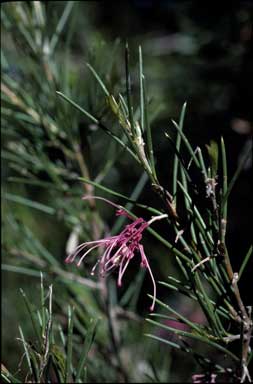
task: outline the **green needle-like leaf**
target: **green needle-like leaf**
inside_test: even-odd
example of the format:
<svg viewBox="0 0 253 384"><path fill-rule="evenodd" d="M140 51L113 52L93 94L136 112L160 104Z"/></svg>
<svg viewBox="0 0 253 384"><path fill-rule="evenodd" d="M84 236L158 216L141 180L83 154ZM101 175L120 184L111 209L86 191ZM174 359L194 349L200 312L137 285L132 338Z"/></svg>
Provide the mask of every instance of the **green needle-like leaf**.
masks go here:
<svg viewBox="0 0 253 384"><path fill-rule="evenodd" d="M170 306L157 299L156 300L156 301L159 305L163 307L170 312L176 315L183 323L188 325L188 326L199 334L201 334L205 333L201 327L197 324L192 322L175 310ZM152 317L152 314L151 315Z"/></svg>
<svg viewBox="0 0 253 384"><path fill-rule="evenodd" d="M39 341L40 345L41 348L42 346L42 337L38 328L38 324L37 320L35 316L35 311L32 306L24 291L20 288L20 292L23 298L28 312L30 316L34 331L38 341Z"/></svg>
<svg viewBox="0 0 253 384"><path fill-rule="evenodd" d="M145 319L149 322L155 325L168 331L170 331L182 337L188 337L202 342L207 344L211 347L215 348L226 355L230 357L236 362L240 361L240 359L233 353L221 345L217 343L202 336L192 333L184 331L179 330L160 323L150 319Z"/></svg>
<svg viewBox="0 0 253 384"><path fill-rule="evenodd" d="M131 82L129 66L129 50L128 43L126 43L125 50L125 67L126 83L126 87L127 101L128 111L130 122L132 132L134 135L135 127L133 113L132 99Z"/></svg>
<svg viewBox="0 0 253 384"><path fill-rule="evenodd" d="M242 158L231 180L228 186L227 192L223 198L222 203L222 209L224 209L224 207L231 192L233 187L241 172L243 168L245 163L247 160L249 156L252 151L252 149L250 146L247 151Z"/></svg>
<svg viewBox="0 0 253 384"><path fill-rule="evenodd" d="M67 345L67 353L66 362L65 377L65 381L66 383L71 382L72 378L72 360L73 340L73 329L74 315L73 313L74 311L72 307L68 307L68 326Z"/></svg>
<svg viewBox="0 0 253 384"><path fill-rule="evenodd" d="M61 92L57 91L56 90L56 94L57 94L61 97L68 102L79 111L89 118L92 121L96 124L99 124L99 121L93 116L77 104L73 101L67 96Z"/></svg>
<svg viewBox="0 0 253 384"><path fill-rule="evenodd" d="M222 195L223 199L224 199L227 193L227 160L225 144L222 136L221 141L221 150L222 164L223 182ZM222 206L221 209L221 217L223 221L224 231L222 231L222 240L224 243L225 239L226 228L227 214L227 201L225 201Z"/></svg>
<svg viewBox="0 0 253 384"><path fill-rule="evenodd" d="M28 276L39 277L40 277L40 271L31 269L29 268L21 267L12 265L2 264L1 266L1 270L11 272L20 273Z"/></svg>
<svg viewBox="0 0 253 384"><path fill-rule="evenodd" d="M86 63L87 66L94 76L100 85L102 89L106 96L107 97L109 97L110 94L108 90L100 77L92 66L88 63Z"/></svg>
<svg viewBox="0 0 253 384"><path fill-rule="evenodd" d="M24 337L24 335L21 327L19 325L19 331L25 352L25 354L28 365L30 373L33 375L33 373L31 361L29 352L27 347L27 343Z"/></svg>
<svg viewBox="0 0 253 384"><path fill-rule="evenodd" d="M143 80L143 67L142 50L140 45L139 48L139 75L140 93L140 101L141 119L141 128L143 132L145 127L144 122L144 97Z"/></svg>
<svg viewBox="0 0 253 384"><path fill-rule="evenodd" d="M172 347L178 349L182 349L180 345L176 343L170 341L166 339L164 339L155 335L149 334L144 334L144 335L153 339L160 342L167 344Z"/></svg>
<svg viewBox="0 0 253 384"><path fill-rule="evenodd" d="M53 35L49 44L49 51L51 55L52 55L56 47L59 40L60 35L71 13L72 9L74 5L74 2L70 1L71 2L67 2L62 15L59 20L58 24L57 24L55 32Z"/></svg>
<svg viewBox="0 0 253 384"><path fill-rule="evenodd" d="M151 131L151 127L148 114L148 105L146 91L145 77L143 75L143 89L144 109L144 117L145 125L147 133L147 141L148 153L150 161L150 165L153 177L153 182L157 182L157 178L155 166L155 161L154 157L153 144Z"/></svg>
<svg viewBox="0 0 253 384"><path fill-rule="evenodd" d="M138 203L132 198L130 198L126 196L100 184L82 177L81 177L78 179L88 184L90 184L101 190L110 194L116 196L125 200L132 204L158 215L162 214L162 212L146 205ZM140 185L142 184L145 179L146 181L146 175L144 178L144 175Z"/></svg>
<svg viewBox="0 0 253 384"><path fill-rule="evenodd" d="M210 160L211 166L211 168L212 178L215 178L217 174L218 166L218 146L216 142L212 140L211 139L210 145L206 145L208 152Z"/></svg>
<svg viewBox="0 0 253 384"><path fill-rule="evenodd" d="M78 383L84 373L85 365L87 360L88 354L94 340L95 335L97 326L98 324L98 320L91 320L90 325L87 331L85 339L84 345L77 368L76 378L75 376L76 383L77 381Z"/></svg>
<svg viewBox="0 0 253 384"><path fill-rule="evenodd" d="M239 271L238 278L238 282L241 277L250 258L253 252L252 253L253 249L253 246L251 245L247 253L246 254L242 264Z"/></svg>
<svg viewBox="0 0 253 384"><path fill-rule="evenodd" d="M121 140L115 135L107 128L102 124L100 123L98 119L97 119L88 112L81 107L73 101L68 97L62 93L58 91L55 92L61 97L68 102L79 111L85 115L87 117L101 128L110 136L124 148L134 157L137 162L139 162L139 160L135 153Z"/></svg>
<svg viewBox="0 0 253 384"><path fill-rule="evenodd" d="M9 193L6 193L2 196L5 198L10 201L24 205L30 207L48 214L53 215L56 213L56 210L53 208L45 205L28 199L21 196Z"/></svg>
<svg viewBox="0 0 253 384"><path fill-rule="evenodd" d="M173 170L173 183L172 192L174 201L176 202L177 185L178 173L178 166L179 160L177 155L176 153L174 157ZM182 132L183 128L184 121L187 103L186 105L186 101L183 105L180 116L179 127L180 132ZM181 139L182 137L178 131L176 141L176 149L179 154L180 152Z"/></svg>

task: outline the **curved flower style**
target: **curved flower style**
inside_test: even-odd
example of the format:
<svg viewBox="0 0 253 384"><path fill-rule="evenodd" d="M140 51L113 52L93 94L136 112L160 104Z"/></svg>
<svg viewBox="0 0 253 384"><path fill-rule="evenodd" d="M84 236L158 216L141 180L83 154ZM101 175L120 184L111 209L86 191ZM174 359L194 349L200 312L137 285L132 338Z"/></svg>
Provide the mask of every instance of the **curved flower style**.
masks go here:
<svg viewBox="0 0 253 384"><path fill-rule="evenodd" d="M93 250L100 247L104 247L105 249L102 255L92 269L91 274L93 275L98 264L100 264L100 275L104 277L108 273L118 268L118 277L117 282L118 286L122 286L122 279L130 261L132 260L135 255L139 253L141 260L140 266L147 269L152 280L153 286L153 301L150 310L153 311L156 297L156 284L147 258L145 254L143 245L140 243L143 231L154 221L167 217L167 214L153 217L148 222L141 218L133 219L122 207L118 206L106 199L92 196L94 198L100 199L105 201L117 208L116 215L119 216L125 216L133 221L132 223L125 226L121 233L115 236L106 237L104 239L87 242L80 245L70 254L68 256L65 261L67 263L71 263L75 261L76 257L83 253L79 259L77 266L80 266L85 257ZM91 198L91 197L84 197L83 199Z"/></svg>

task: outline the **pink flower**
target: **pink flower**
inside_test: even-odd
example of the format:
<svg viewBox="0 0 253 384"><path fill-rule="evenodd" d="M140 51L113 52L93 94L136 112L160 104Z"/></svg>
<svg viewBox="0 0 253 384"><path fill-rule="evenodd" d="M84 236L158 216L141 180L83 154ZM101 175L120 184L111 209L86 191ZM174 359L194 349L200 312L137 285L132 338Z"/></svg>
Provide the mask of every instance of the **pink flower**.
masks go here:
<svg viewBox="0 0 253 384"><path fill-rule="evenodd" d="M133 219L123 208L103 198L91 196L93 197L85 197L82 199L95 198L100 199L105 201L117 208L116 215L125 216L133 222L125 226L121 233L115 236L111 236L100 240L86 242L80 245L66 258L65 262L70 263L74 262L77 256L81 255L76 266L80 266L85 257L92 251L100 247L104 247L104 252L92 269L91 274L93 275L98 264L100 264L100 275L104 277L105 275L114 270L118 269L118 277L117 282L118 286L122 286L122 278L131 260L138 254L140 255L140 266L147 269L150 275L153 285L153 301L150 310L153 311L156 297L156 284L147 258L145 254L143 245L140 243L143 231L154 221L167 217L166 214L154 217L147 222L142 218Z"/></svg>

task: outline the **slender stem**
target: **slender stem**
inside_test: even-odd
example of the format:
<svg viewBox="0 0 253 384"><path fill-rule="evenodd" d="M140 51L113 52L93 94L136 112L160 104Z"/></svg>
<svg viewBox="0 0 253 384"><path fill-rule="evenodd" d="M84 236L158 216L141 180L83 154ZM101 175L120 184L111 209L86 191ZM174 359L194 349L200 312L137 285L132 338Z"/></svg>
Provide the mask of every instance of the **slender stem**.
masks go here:
<svg viewBox="0 0 253 384"><path fill-rule="evenodd" d="M128 383L128 378L127 373L123 364L120 353L120 345L118 327L116 314L114 310L114 307L110 301L110 299L107 286L105 286L104 299L105 297L105 306L106 314L108 322L108 325L110 336L111 345L117 362L118 369L122 379L125 381L122 381Z"/></svg>
<svg viewBox="0 0 253 384"><path fill-rule="evenodd" d="M202 152L200 147L197 147L197 154L199 158L200 164L204 178L205 181L208 177L207 176L207 172L203 157Z"/></svg>
<svg viewBox="0 0 253 384"><path fill-rule="evenodd" d="M195 220L196 224L201 232L203 236L206 240L208 245L212 250L213 246L213 240L210 234L207 230L206 224L205 223L199 211L194 203L193 203L191 198L184 186L178 180L178 185L179 185L181 189L184 194L184 196L189 202L192 206L192 213L194 213L193 218Z"/></svg>
<svg viewBox="0 0 253 384"><path fill-rule="evenodd" d="M65 371L65 381L66 383L71 382L71 377L72 359L72 353L73 343L72 345L73 339L73 324L74 318L73 314L74 310L73 308L69 306L68 309L68 327L67 346L67 355Z"/></svg>
<svg viewBox="0 0 253 384"><path fill-rule="evenodd" d="M182 131L177 123L173 120L172 121L177 131L182 138L183 141L190 154L191 155L194 162L197 167L197 168L201 168L199 161L190 144L187 138Z"/></svg>
<svg viewBox="0 0 253 384"><path fill-rule="evenodd" d="M143 68L142 51L141 46L139 46L139 75L140 93L140 100L141 118L141 128L143 132L145 127L144 120L144 100L143 83Z"/></svg>
<svg viewBox="0 0 253 384"><path fill-rule="evenodd" d="M143 75L143 88L144 108L144 114L145 124L147 132L147 140L148 152L150 161L150 165L152 172L153 178L153 182L157 183L157 178L155 166L155 161L154 156L152 139L151 130L151 126L149 120L148 113L148 109L146 92L146 88L145 79Z"/></svg>
<svg viewBox="0 0 253 384"><path fill-rule="evenodd" d="M250 381L252 380L251 379L248 372L247 364L248 356L250 352L250 346L251 336L253 328L252 319L251 321L252 308L250 305L248 308L248 314L249 322L243 321L242 324L241 341L242 341L241 362L241 382L244 382L246 377L248 376L249 380Z"/></svg>
<svg viewBox="0 0 253 384"><path fill-rule="evenodd" d="M250 147L245 154L241 160L231 180L229 184L225 195L223 198L221 206L222 208L223 209L226 204L228 198L236 181L242 170L245 163L248 158L248 157L252 151L252 148Z"/></svg>
<svg viewBox="0 0 253 384"><path fill-rule="evenodd" d="M178 168L179 160L177 154L177 153L175 153L173 167L173 184L172 191L174 202L176 202L177 182ZM178 130L176 141L176 149L179 154L180 153L181 137L180 132L182 132L183 128L184 119L186 108L186 103L183 104L185 105L183 105L180 117L179 126L179 131Z"/></svg>
<svg viewBox="0 0 253 384"><path fill-rule="evenodd" d="M98 213L96 209L96 204L95 200L91 198L89 201L90 208L93 212L91 224L92 230L92 237L95 239L99 238L100 234L100 231L98 223ZM77 143L75 144L74 145L74 149L76 157L78 163L83 177L90 180L90 176L89 171L84 158L83 154L81 152L80 147ZM89 195L93 195L94 193L94 189L93 185L87 183L83 183L84 188L85 192Z"/></svg>
<svg viewBox="0 0 253 384"><path fill-rule="evenodd" d="M219 350L225 354L229 355L234 361L238 362L238 357L228 350L219 344L204 337L196 334L184 331L179 330L160 323L150 319L147 319L147 321L167 330L174 332L176 334L198 340L208 344Z"/></svg>
<svg viewBox="0 0 253 384"><path fill-rule="evenodd" d="M237 283L238 278L238 274L234 274L230 260L225 244L220 243L218 246L219 246L219 250L221 255L223 256L227 273L230 280L231 286L232 284L234 294L237 301L238 306L241 312L241 318L240 322L245 321L249 324L250 320L244 305L242 301L239 289Z"/></svg>
<svg viewBox="0 0 253 384"><path fill-rule="evenodd" d="M225 144L222 136L221 139L221 147L222 161L223 181L223 192L222 190L223 200L226 195L227 191L227 161ZM227 221L227 200L226 200L223 205L221 209L221 238L222 242L225 242L226 227Z"/></svg>
<svg viewBox="0 0 253 384"><path fill-rule="evenodd" d="M240 279L245 268L252 254L253 246L251 245L244 259L239 271L238 278L238 282L239 280Z"/></svg>
<svg viewBox="0 0 253 384"><path fill-rule="evenodd" d="M219 338L222 336L219 327L217 323L217 319L218 315L215 312L210 300L206 293L204 288L199 277L198 272L196 272L193 276L194 282L193 282L195 293L199 300L199 302L204 312L211 327L214 332ZM199 296L199 292L201 292L203 296ZM196 286L198 289L197 291L195 288Z"/></svg>
<svg viewBox="0 0 253 384"><path fill-rule="evenodd" d="M182 184L186 192L188 193L187 181L182 164L180 164L180 169ZM193 221L190 225L190 230L192 238L196 245L197 241L196 234ZM184 198L186 210L187 210L189 214L190 211L190 203L188 198L187 200L187 197L184 193ZM190 217L188 217L189 219L190 221ZM190 216L190 214L187 215Z"/></svg>
<svg viewBox="0 0 253 384"><path fill-rule="evenodd" d="M41 382L43 377L43 374L47 364L49 356L49 352L51 343L52 320L52 297L53 287L51 284L49 287L49 305L48 316L48 320L46 328L44 341L43 346L43 353L41 361L39 376L39 382Z"/></svg>
<svg viewBox="0 0 253 384"><path fill-rule="evenodd" d="M127 101L129 116L130 124L132 133L134 133L134 121L132 104L131 99L131 81L129 67L129 50L128 43L126 43L125 50L125 63L126 81L126 87Z"/></svg>

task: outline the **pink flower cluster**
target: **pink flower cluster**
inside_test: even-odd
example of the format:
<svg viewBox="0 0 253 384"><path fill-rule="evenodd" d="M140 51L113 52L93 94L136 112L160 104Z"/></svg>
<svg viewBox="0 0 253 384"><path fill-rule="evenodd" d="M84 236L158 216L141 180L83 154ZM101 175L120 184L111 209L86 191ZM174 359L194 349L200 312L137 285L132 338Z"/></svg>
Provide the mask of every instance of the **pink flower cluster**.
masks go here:
<svg viewBox="0 0 253 384"><path fill-rule="evenodd" d="M75 261L76 257L81 256L76 266L80 266L85 257L92 251L103 246L104 252L92 269L91 273L93 275L98 264L100 265L99 271L100 275L104 277L110 272L118 268L118 277L117 282L118 286L122 286L122 278L130 262L135 255L139 254L141 259L140 266L147 269L152 280L153 286L153 301L150 310L153 311L156 297L156 284L147 258L145 254L143 245L140 243L143 231L154 221L167 217L167 215L162 215L154 217L147 222L142 218L133 219L122 207L118 206L106 199L97 197L91 197L103 200L116 207L117 208L116 215L119 216L125 216L133 221L133 222L125 226L121 233L115 236L106 237L106 238L98 240L86 242L80 245L70 254L68 256L65 261L67 263L71 263ZM83 199L92 198L90 197L84 197Z"/></svg>

